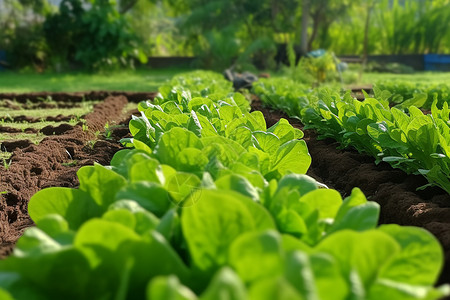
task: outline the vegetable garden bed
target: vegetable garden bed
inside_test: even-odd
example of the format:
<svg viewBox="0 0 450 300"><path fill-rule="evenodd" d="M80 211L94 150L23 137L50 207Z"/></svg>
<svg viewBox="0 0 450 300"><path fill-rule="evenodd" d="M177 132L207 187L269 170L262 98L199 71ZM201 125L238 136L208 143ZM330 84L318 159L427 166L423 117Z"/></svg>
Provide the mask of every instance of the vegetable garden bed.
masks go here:
<svg viewBox="0 0 450 300"><path fill-rule="evenodd" d="M27 292L59 298L63 296L126 299L162 299L169 293L188 299L217 299L232 295L237 299L264 299L284 298L345 299L408 299L412 297L434 299L449 292L447 285L435 290L430 287L440 268L441 252L436 240L424 230L389 225L376 228L379 206L367 200L356 187L360 187L369 199L381 204L381 223L423 226L433 232L444 247L446 264L439 283L448 283L448 260L449 256L447 195L436 188L416 193L415 188L425 183L423 177L405 175L385 164L374 165L372 158L351 151L336 150L337 144L329 140L318 141L314 132L306 130L302 141L301 123L291 119L289 124L282 113L265 109L256 98L251 108L262 112L247 113L250 107L242 95L214 96L221 84L203 86L203 80L189 82L196 90L176 90L164 85L154 103L147 101L139 104L140 117L133 117L129 126L133 139L125 138L121 142L136 149L119 151L118 138L128 135L128 130L107 134L110 139L89 143L111 118L118 122L124 118L121 114L126 98L113 96L97 107L96 112L86 116L88 132L77 126L64 135L46 138L37 146L33 145L14 151L13 162L2 174L8 193L0 195L5 205L2 232L15 232L3 246L6 255L23 228L32 225L26 214L28 200L37 190L50 186L77 187L81 189L50 189L34 194L29 211L38 226L26 234L16 253L2 265L8 290L18 294L20 285ZM57 285L33 276L33 269L22 269L31 262L35 266L48 259L44 275L49 276L66 272ZM97 161L111 167L85 167L75 176L76 169ZM323 190L320 181L337 190ZM74 279L82 287L73 291ZM312 157L312 165L305 145L304 140ZM307 171L317 182L303 174Z"/></svg>
<svg viewBox="0 0 450 300"><path fill-rule="evenodd" d="M296 119L289 118L286 114L263 106L259 98L254 97L252 103L252 109L262 111L269 127L274 124L281 118L286 118L293 126L302 130L305 134L304 138L307 143L309 151L312 157L312 163L307 174L331 188L336 189L345 197L350 194L353 187L359 187L369 200L379 203L381 207L379 224L398 224L408 226L418 226L427 229L437 237L444 249L445 255L445 265L440 277L440 283L450 283L450 195L441 189L436 187L427 189L423 191L416 191L417 188L426 184L426 179L419 175L408 175L400 170L394 169L386 163L375 164L373 158L350 149L339 149L340 144L331 139L317 140L317 133L313 130L303 130L303 124Z"/></svg>
<svg viewBox="0 0 450 300"><path fill-rule="evenodd" d="M85 122L74 125L62 124L56 128L50 125L30 133L40 132L44 135L40 143L36 144L29 140L1 140L2 151L12 152L12 156L5 160L5 164L0 167L0 199L0 259L8 255L25 228L34 225L27 212L28 199L40 189L53 186L75 187L79 185L76 172L81 166L91 165L95 162L105 165L109 163L115 152L121 148L118 141L129 133L127 126L131 114L123 113L128 98L136 101L155 96L151 93L137 93L129 94L117 92L92 92L90 93L42 93L20 94L0 94L0 99L4 99L4 104L21 112L34 108L68 108L76 106L83 100L106 99L97 104L91 113L84 116ZM36 123L42 119L25 115L2 118L18 122ZM48 115L45 119L49 121L69 121L73 116L56 116ZM58 102L42 102L46 98L57 99ZM104 132L106 124L110 125L107 133ZM10 134L9 138L13 139L15 134ZM0 127L6 132L8 127Z"/></svg>

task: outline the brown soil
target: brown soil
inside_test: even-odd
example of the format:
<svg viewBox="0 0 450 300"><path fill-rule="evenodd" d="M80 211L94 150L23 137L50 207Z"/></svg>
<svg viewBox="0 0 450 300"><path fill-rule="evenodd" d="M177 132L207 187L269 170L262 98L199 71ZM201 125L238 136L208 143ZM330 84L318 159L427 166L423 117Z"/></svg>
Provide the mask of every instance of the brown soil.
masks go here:
<svg viewBox="0 0 450 300"><path fill-rule="evenodd" d="M0 133L8 133L12 134L17 133L29 133L27 134L38 133L39 131L39 129L35 128L25 128L22 132L22 129L12 127L4 126L0 126Z"/></svg>
<svg viewBox="0 0 450 300"><path fill-rule="evenodd" d="M392 223L410 226L419 226L428 230L437 237L444 249L445 257L445 265L438 283L450 283L450 195L439 188L428 188L423 191L415 191L419 187L428 183L423 176L409 175L400 170L394 169L386 163L375 165L373 157L360 154L356 151L351 149L340 150L338 143L330 139L322 140L317 140L317 133L311 130L304 130L306 142L312 158L312 163L308 174L330 187L339 190L344 197L350 194L353 187L359 187L364 193L368 199L379 203L381 207L380 224L388 224ZM257 98L252 103L252 109L263 111L268 127L276 123L281 117L288 119L293 126L302 130L303 126L298 120L289 118L286 114L265 108Z"/></svg>
<svg viewBox="0 0 450 300"><path fill-rule="evenodd" d="M48 116L44 118L39 118L22 115L11 117L10 116L6 117L0 117L0 121L13 122L18 122L37 123L42 121L55 122L67 122L73 119L77 119L77 116L73 115L69 115L65 116L65 115L60 114L56 116ZM80 119L82 119L86 116L81 116Z"/></svg>
<svg viewBox="0 0 450 300"><path fill-rule="evenodd" d="M127 126L130 114L123 115L122 111L128 101L125 96L110 96L103 102L96 105L93 112L85 116L88 131L83 131L82 125L71 126L66 124L56 127L46 127L42 129L47 134L53 134L42 140L40 144L36 145L26 140L10 142L3 142L2 148L14 153L10 158L12 162L8 169L0 166L0 191L7 191L7 194L0 194L0 258L7 256L11 251L15 243L25 228L34 225L27 213L27 205L30 197L40 189L53 186L76 187L78 183L76 172L81 166L91 165L95 162L108 166L112 156L122 148L118 140L128 134ZM124 126L112 127L112 134L109 140L98 140L94 132L102 132L106 123L111 125L118 124ZM95 144L88 142L96 140Z"/></svg>
<svg viewBox="0 0 450 300"><path fill-rule="evenodd" d="M57 126L50 125L46 126L39 130L42 133L46 135L60 135L70 131L73 130L74 126L67 124L64 123ZM83 124L81 124L76 125L79 126Z"/></svg>
<svg viewBox="0 0 450 300"><path fill-rule="evenodd" d="M9 141L2 141L1 144L1 150L4 151L8 152L12 152L16 149L21 149L26 148L33 144L30 140L13 140ZM0 171L1 173L3 170Z"/></svg>
<svg viewBox="0 0 450 300"><path fill-rule="evenodd" d="M80 102L86 100L99 100L104 99L109 96L118 96L122 95L126 97L130 102L138 102L143 100L152 99L158 94L154 92L134 92L112 91L92 91L90 92L80 92L72 93L56 92L52 93L46 92L40 92L23 94L9 93L0 93L0 99L4 99L13 100L20 103L33 102L41 102L45 99L51 98L53 101L70 102ZM17 106L12 101L7 101L8 105Z"/></svg>

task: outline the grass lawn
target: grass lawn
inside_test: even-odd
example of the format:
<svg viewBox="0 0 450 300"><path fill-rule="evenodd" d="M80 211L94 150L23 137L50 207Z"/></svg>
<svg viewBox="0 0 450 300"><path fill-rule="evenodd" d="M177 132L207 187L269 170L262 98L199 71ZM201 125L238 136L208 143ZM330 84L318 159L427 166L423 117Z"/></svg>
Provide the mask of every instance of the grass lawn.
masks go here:
<svg viewBox="0 0 450 300"><path fill-rule="evenodd" d="M70 108L50 108L42 109L44 108L36 109L21 109L15 110L13 109L1 108L0 114L0 118L14 117L22 115L25 115L29 117L38 118L49 116L53 116L62 115L66 116L70 115L74 115L78 117L91 112L93 107L99 101L82 101L79 106ZM21 105L21 103L17 103L17 107ZM1 120L0 123L1 126Z"/></svg>
<svg viewBox="0 0 450 300"><path fill-rule="evenodd" d="M76 73L45 73L41 74L33 73L24 73L8 71L0 71L0 93L14 92L15 93L21 93L42 91L57 92L69 92L99 90L132 91L137 91L146 92L155 91L167 80L179 73L189 71L189 69L171 68L166 69L144 69L120 71L102 74ZM418 72L411 74L371 73L364 73L359 84L371 84L382 80L395 81L407 81L412 83L431 84L435 84L444 83L449 84L450 72Z"/></svg>
<svg viewBox="0 0 450 300"><path fill-rule="evenodd" d="M450 84L450 72L416 72L411 74L404 74L382 73L364 73L361 80L361 83L366 84L371 84L375 83L379 81L405 81L416 84L424 84L428 85L433 84Z"/></svg>
<svg viewBox="0 0 450 300"><path fill-rule="evenodd" d="M99 90L132 91L150 92L154 91L168 79L181 72L188 71L187 69L171 68L166 69L145 69L120 71L101 74L77 73L44 73L40 74L34 73L24 73L8 71L0 71L0 93L20 93L44 91L53 92L69 92Z"/></svg>

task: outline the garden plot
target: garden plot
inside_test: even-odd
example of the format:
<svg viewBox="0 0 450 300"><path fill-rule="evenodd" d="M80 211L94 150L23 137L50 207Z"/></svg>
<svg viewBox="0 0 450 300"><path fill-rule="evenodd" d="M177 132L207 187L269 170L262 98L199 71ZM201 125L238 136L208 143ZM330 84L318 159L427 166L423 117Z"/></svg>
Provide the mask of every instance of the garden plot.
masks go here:
<svg viewBox="0 0 450 300"><path fill-rule="evenodd" d="M5 99L1 104L0 123L0 147L2 151L2 158L9 158L12 151L16 148L23 148L33 144L37 144L45 137L51 135L59 135L73 129L76 124L83 124L85 115L91 111L95 103L94 101L76 102L69 103L65 102L47 101L32 102L22 103Z"/></svg>
<svg viewBox="0 0 450 300"><path fill-rule="evenodd" d="M408 226L418 226L427 229L437 237L444 249L445 255L445 266L441 274L440 283L450 283L450 195L441 189L436 187L420 191L416 189L427 183L426 179L419 175L408 175L399 169L394 169L386 163L376 165L371 157L350 149L339 149L339 144L332 139L318 139L315 130L303 130L303 124L297 119L289 118L285 113L265 107L258 98L254 97L251 109L263 112L268 126L275 124L281 118L286 118L293 126L302 130L305 134L304 138L307 143L309 151L312 157L312 163L307 174L331 188L336 189L344 196L349 196L353 187L359 187L369 200L379 203L381 208L379 224L398 224Z"/></svg>
<svg viewBox="0 0 450 300"><path fill-rule="evenodd" d="M49 169L36 190L49 186L79 187L79 189L47 189L34 194L29 192L21 203L24 208L32 194L29 211L38 226L25 234L17 252L2 266L21 273L15 280L28 292L61 297L75 294L80 296L120 294L132 299L143 299L144 293L156 293L161 285L171 284L173 291L189 291L190 299L197 299L193 293L215 299L227 288L239 290L239 299L245 299L246 289L256 299L272 299L280 291L289 291L290 295L304 294L297 284L304 272L296 272L292 266L308 271L307 289L321 299L346 299L353 291L349 275L365 281L358 287L360 299L410 299L401 295L406 291L421 299L435 299L449 292L446 285L435 291L432 287L441 269L442 251L436 239L423 229L390 225L377 226L379 204L369 201L356 187L360 187L370 199L381 204L381 223L412 224L406 217L411 209L411 202L396 207L397 220L385 209L405 193L391 192L413 187L424 178L407 176L391 170L385 165L375 166L371 159L351 151L336 150L336 143L318 140L312 131L301 132L302 125L295 120L282 120L283 114L265 109L255 98L251 113L248 101L240 94L208 95L208 90L218 92L222 83L204 90L201 79L190 84L200 89L176 90L164 86L155 101L142 102L138 106L140 113L131 119L129 126L133 138L123 139L124 143L135 148L118 151L113 159L99 162L112 167L95 166L82 168L76 178L74 170L67 173L66 181L48 180L55 170L70 166L79 152L65 146L59 154L64 162ZM67 273L69 277L60 278L61 284L35 278L26 257L20 257L21 251L37 262L48 259L46 276L61 272ZM51 255L23 248L40 233L47 238L35 240L39 243L69 235L73 238L61 248L57 244ZM413 223L430 229L440 240L447 255L446 240L425 221ZM110 141L91 142L79 143L82 150L93 149ZM30 164L31 180L44 173L43 168ZM14 205L18 200L7 193L4 202ZM441 275L440 283L448 282L447 267ZM19 230L31 224L30 218L27 223L16 222ZM16 293L17 286L5 284L9 292ZM117 280L126 280L127 284L117 290ZM73 289L73 280L80 280L81 288ZM330 294L329 286L340 288L338 293ZM121 137L127 136L127 127L119 129ZM75 264L66 257L81 259L82 264ZM105 109L111 98L95 108ZM99 270L102 274L103 284L97 284ZM120 135L105 132L104 138ZM90 122L87 114L86 125L96 129ZM332 189L326 190L320 182L326 183ZM421 198L416 198L418 205L425 204ZM114 153L122 147L115 143ZM91 160L95 153L87 151ZM18 180L10 180L11 185L17 184ZM95 264L85 263L92 258ZM330 282L324 289L323 281ZM28 154L25 147L20 153ZM318 181L301 174L306 173ZM49 224L57 225L53 231Z"/></svg>
<svg viewBox="0 0 450 300"><path fill-rule="evenodd" d="M0 214L0 257L7 255L25 228L33 224L27 213L27 202L33 194L43 188L53 186L75 187L79 184L75 172L82 166L97 163L107 165L116 151L120 149L118 140L128 134L127 121L129 104L126 97L117 93L113 96L108 96L109 92L95 92L84 95L78 94L52 94L0 95L2 99L11 98L2 102L3 106L0 118L0 139L2 146L0 176L1 205ZM129 97L133 100L146 99L153 94L137 93ZM106 97L106 100L89 100L97 97ZM59 101L45 101L41 99L55 99Z"/></svg>

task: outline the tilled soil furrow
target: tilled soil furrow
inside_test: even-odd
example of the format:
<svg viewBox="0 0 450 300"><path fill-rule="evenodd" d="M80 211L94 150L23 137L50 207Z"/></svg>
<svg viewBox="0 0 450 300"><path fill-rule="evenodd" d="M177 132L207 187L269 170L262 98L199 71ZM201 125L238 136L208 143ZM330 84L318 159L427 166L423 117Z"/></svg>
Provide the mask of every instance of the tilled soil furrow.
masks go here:
<svg viewBox="0 0 450 300"><path fill-rule="evenodd" d="M20 103L35 102L46 103L42 101L49 98L53 101L69 102L68 106L69 105L73 105L74 102L81 102L87 100L99 100L104 99L110 96L124 96L131 102L138 102L143 100L152 99L156 96L157 92L135 92L113 91L92 91L88 92L75 92L71 93L63 92L40 92L20 94L14 93L0 93L0 100L4 99L13 100Z"/></svg>
<svg viewBox="0 0 450 300"><path fill-rule="evenodd" d="M95 162L103 164L109 164L111 158L121 147L117 139L88 143L97 140L96 131L102 132L106 123L112 124L119 123L124 117L122 113L123 109L128 102L125 96L110 96L100 103L94 106L94 110L85 117L86 123L84 127L80 124L67 129L59 135L54 135L44 138L39 145L32 144L26 145L18 145L10 158L12 162L8 169L0 167L0 192L7 192L0 195L0 258L9 254L16 241L21 235L25 228L33 225L27 211L28 202L32 195L41 189L52 186L76 187L79 183L75 173L82 165L91 165ZM71 162L75 162L72 166Z"/></svg>

